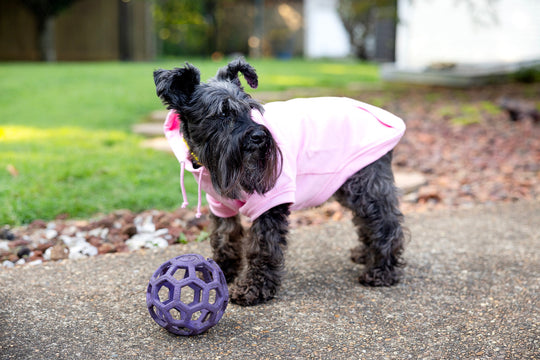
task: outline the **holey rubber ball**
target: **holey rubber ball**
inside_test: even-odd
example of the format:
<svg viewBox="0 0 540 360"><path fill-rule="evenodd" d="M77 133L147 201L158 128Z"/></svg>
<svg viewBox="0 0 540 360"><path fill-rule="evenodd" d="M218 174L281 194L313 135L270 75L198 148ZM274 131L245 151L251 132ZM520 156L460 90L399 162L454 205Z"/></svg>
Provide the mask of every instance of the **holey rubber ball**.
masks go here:
<svg viewBox="0 0 540 360"><path fill-rule="evenodd" d="M171 259L161 265L152 276L147 287L146 298L148 310L155 322L167 330L178 335L196 335L204 332L217 324L222 317L228 304L229 295L226 280L219 266L211 259L206 259L202 256L197 254L186 254Z"/></svg>

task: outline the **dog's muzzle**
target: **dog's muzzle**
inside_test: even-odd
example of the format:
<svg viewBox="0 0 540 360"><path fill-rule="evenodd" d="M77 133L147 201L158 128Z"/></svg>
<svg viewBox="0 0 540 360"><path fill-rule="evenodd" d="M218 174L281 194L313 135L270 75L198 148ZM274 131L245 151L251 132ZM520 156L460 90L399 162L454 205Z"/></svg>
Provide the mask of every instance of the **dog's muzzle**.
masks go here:
<svg viewBox="0 0 540 360"><path fill-rule="evenodd" d="M265 131L261 129L255 129L250 135L250 142L255 145L261 145L265 142L267 135Z"/></svg>
<svg viewBox="0 0 540 360"><path fill-rule="evenodd" d="M254 151L258 151L267 149L271 135L269 131L265 127L259 126L261 127L256 127L252 130L247 133L244 139L245 149L252 152Z"/></svg>

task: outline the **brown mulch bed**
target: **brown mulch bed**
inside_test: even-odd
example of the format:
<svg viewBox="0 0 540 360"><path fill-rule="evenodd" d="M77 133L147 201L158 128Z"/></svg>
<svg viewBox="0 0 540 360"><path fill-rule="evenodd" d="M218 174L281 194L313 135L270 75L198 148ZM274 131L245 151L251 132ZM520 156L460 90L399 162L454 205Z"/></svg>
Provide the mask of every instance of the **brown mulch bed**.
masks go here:
<svg viewBox="0 0 540 360"><path fill-rule="evenodd" d="M408 90L406 96L390 99L388 109L405 117L407 125L407 132L395 151L395 164L403 170L421 171L427 179L427 185L421 188L417 195L404 200L404 211L422 211L433 208L458 207L498 202L510 202L522 199L537 199L540 192L540 122L527 114L532 110L540 112L540 84L509 84L463 90L421 88ZM508 100L518 103L519 121L511 121L508 113L498 105Z"/></svg>
<svg viewBox="0 0 540 360"><path fill-rule="evenodd" d="M401 171L421 172L428 182L417 191L403 197L402 208L405 213L430 211L434 209L467 207L471 205L537 199L540 192L540 123L527 114L530 109L540 109L540 84L531 84L512 84L466 89L454 89L413 86L396 86L382 91L367 91L353 96L363 101L383 107L400 116L407 122L407 132L395 151L395 167ZM0 239L0 265L32 263L37 264L43 261L82 257L98 254L130 251L138 246L129 240L138 239L144 248L160 247L179 242L200 241L208 236L208 216L196 220L193 211L180 209L174 212L151 210L136 214L126 210L96 217L92 220L73 220L59 219L49 222L37 220L25 227L0 229ZM296 213L291 218L292 227L321 223L330 220L338 220L349 216L338 204L331 202L322 207ZM518 104L518 121L510 121L509 113L498 106L509 101ZM91 247L80 247L81 243L88 243Z"/></svg>

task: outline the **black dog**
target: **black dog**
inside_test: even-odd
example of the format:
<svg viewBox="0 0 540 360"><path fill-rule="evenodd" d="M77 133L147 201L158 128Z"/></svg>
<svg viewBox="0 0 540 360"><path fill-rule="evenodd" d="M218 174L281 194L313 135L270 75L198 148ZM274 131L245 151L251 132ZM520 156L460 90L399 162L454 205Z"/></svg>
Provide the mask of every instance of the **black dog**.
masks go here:
<svg viewBox="0 0 540 360"><path fill-rule="evenodd" d="M353 261L366 265L359 282L370 286L389 286L398 282L401 274L404 233L402 227L403 217L398 207L398 200L391 167L392 149L402 136L405 126L399 118L379 108L347 98L325 98L299 99L262 105L244 91L238 77L239 71L253 89L258 86L258 78L254 68L241 58L218 70L216 77L201 84L199 70L190 64L171 70L155 70L154 77L157 93L170 111L165 124L165 132L174 151L184 169L194 173L201 188L205 190L212 214L213 228L210 238L215 260L223 270L228 281L233 283L230 293L232 301L242 305L253 305L272 299L279 288L284 267L284 252L287 242L289 210L319 205L333 195L343 205L352 210L361 244L351 252ZM241 225L238 213L247 214L253 221L251 228L246 232Z"/></svg>

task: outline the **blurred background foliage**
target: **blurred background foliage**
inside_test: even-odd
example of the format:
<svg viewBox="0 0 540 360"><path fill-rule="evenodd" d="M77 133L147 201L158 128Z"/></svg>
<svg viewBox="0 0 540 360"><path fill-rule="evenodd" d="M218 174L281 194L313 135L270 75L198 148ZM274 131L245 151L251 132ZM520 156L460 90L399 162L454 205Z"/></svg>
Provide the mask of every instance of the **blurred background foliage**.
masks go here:
<svg viewBox="0 0 540 360"><path fill-rule="evenodd" d="M41 60L45 61L96 60L150 60L162 57L185 56L213 56L218 58L224 55L243 54L253 57L266 56L285 58L304 56L306 39L309 32L306 9L314 6L315 1L295 0L284 1L280 0L1 0L0 8L0 60ZM341 18L354 50L351 55L364 59L371 59L376 26L383 20L391 19L390 28L395 28L396 0L336 0L317 4L318 9L317 16L336 5L339 13L335 15L337 21ZM313 22L312 27L329 26ZM393 43L394 33L390 32L389 42Z"/></svg>
<svg viewBox="0 0 540 360"><path fill-rule="evenodd" d="M189 0L154 0L152 10L154 24L159 41L159 46L158 53L171 56L188 55L209 55L214 51L216 44L216 11L218 4L224 1L206 0L195 1Z"/></svg>

